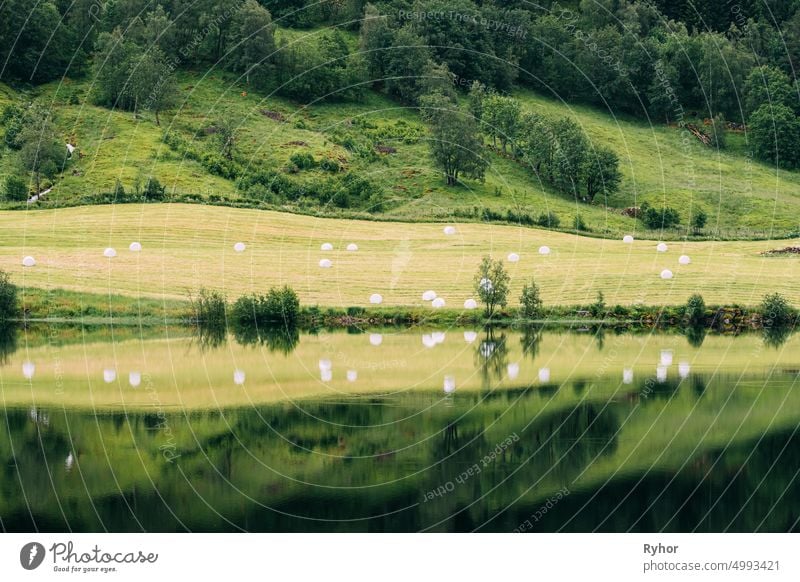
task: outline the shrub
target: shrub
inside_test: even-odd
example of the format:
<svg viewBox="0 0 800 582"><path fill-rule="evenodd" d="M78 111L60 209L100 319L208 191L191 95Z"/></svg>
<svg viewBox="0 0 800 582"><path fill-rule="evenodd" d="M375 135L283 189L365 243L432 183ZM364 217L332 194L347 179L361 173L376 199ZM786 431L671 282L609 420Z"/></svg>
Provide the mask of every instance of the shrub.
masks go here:
<svg viewBox="0 0 800 582"><path fill-rule="evenodd" d="M699 294L693 294L687 301L684 311L684 316L689 324L693 326L698 326L704 323L706 306L703 297Z"/></svg>
<svg viewBox="0 0 800 582"><path fill-rule="evenodd" d="M123 185L119 179L116 179L113 192L114 198L117 201L121 201L125 199L126 193Z"/></svg>
<svg viewBox="0 0 800 582"><path fill-rule="evenodd" d="M665 207L660 210L650 205L643 214L643 221L646 227L650 229L666 229L674 227L680 224L680 217L677 211L670 207Z"/></svg>
<svg viewBox="0 0 800 582"><path fill-rule="evenodd" d="M788 302L785 297L778 293L769 294L764 297L760 306L760 311L763 318L765 327L781 327L788 326L792 321L794 317L794 310Z"/></svg>
<svg viewBox="0 0 800 582"><path fill-rule="evenodd" d="M595 302L589 306L589 311L593 317L600 317L604 315L606 309L606 305L603 292L600 289L597 294Z"/></svg>
<svg viewBox="0 0 800 582"><path fill-rule="evenodd" d="M225 295L217 291L211 291L201 288L199 292L196 300L192 299L193 314L195 322L204 327L223 328L226 326L226 307L227 301Z"/></svg>
<svg viewBox="0 0 800 582"><path fill-rule="evenodd" d="M6 200L14 202L25 202L28 198L28 186L24 179L17 176L11 175L6 178L3 194Z"/></svg>
<svg viewBox="0 0 800 582"><path fill-rule="evenodd" d="M523 288L519 299L521 308L520 313L524 318L531 319L537 319L542 317L543 313L543 301L542 301L539 288L535 281L531 280L530 284L526 284Z"/></svg>
<svg viewBox="0 0 800 582"><path fill-rule="evenodd" d="M0 321L9 320L19 316L19 308L17 298L17 287L10 279L8 274L4 271L0 270Z"/></svg>
<svg viewBox="0 0 800 582"><path fill-rule="evenodd" d="M300 169L312 169L316 166L316 162L312 154L305 152L298 151L292 154L289 159L290 162Z"/></svg>
<svg viewBox="0 0 800 582"><path fill-rule="evenodd" d="M239 326L263 326L267 327L281 324L287 327L294 327L299 319L300 309L299 300L296 293L288 285L281 288L271 288L266 295L253 294L240 297L234 304L232 308L232 318Z"/></svg>
<svg viewBox="0 0 800 582"><path fill-rule="evenodd" d="M558 228L560 225L560 220L558 216L551 211L549 212L540 214L537 219L536 223L540 226L548 228Z"/></svg>
<svg viewBox="0 0 800 582"><path fill-rule="evenodd" d="M475 277L475 290L479 298L485 307L485 316L491 319L497 308L506 306L508 294L510 278L501 260L493 260L489 255L483 258Z"/></svg>
<svg viewBox="0 0 800 582"><path fill-rule="evenodd" d="M576 214L574 221L574 229L577 231L588 231L590 230L588 226L585 222L583 218L580 214Z"/></svg>
<svg viewBox="0 0 800 582"><path fill-rule="evenodd" d="M149 177L142 192L142 194L145 200L158 201L165 199L165 187L161 185L158 179L154 177Z"/></svg>
<svg viewBox="0 0 800 582"><path fill-rule="evenodd" d="M339 172L341 168L339 163L335 160L331 158L324 158L319 162L319 167L323 170L333 173Z"/></svg>
<svg viewBox="0 0 800 582"><path fill-rule="evenodd" d="M703 229L707 222L707 214L701 209L696 212L692 219L692 227L698 231Z"/></svg>

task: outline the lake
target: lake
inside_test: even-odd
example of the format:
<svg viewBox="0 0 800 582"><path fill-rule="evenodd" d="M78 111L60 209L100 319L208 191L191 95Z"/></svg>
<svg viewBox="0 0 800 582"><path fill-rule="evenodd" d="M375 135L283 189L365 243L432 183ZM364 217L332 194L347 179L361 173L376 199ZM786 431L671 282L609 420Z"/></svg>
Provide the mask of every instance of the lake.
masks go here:
<svg viewBox="0 0 800 582"><path fill-rule="evenodd" d="M601 330L398 329L337 331L246 337L197 338L184 328L89 328L53 326L0 337L0 377L5 419L0 440L0 524L5 531L491 531L578 532L601 531L796 531L800 517L800 338L796 335L776 343L755 334L735 336L670 333L617 333Z"/></svg>

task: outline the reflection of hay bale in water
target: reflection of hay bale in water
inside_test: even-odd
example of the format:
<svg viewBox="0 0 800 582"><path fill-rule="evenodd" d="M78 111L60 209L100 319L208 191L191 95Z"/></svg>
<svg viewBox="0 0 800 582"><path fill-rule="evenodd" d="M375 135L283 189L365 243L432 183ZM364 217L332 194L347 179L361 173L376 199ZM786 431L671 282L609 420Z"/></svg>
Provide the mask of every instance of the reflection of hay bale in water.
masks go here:
<svg viewBox="0 0 800 582"><path fill-rule="evenodd" d="M685 361L681 361L678 366L678 372L681 379L685 379L689 376L690 372L690 364Z"/></svg>
<svg viewBox="0 0 800 582"><path fill-rule="evenodd" d="M672 271L668 269L663 269L660 275L661 279L667 280L672 279L674 275Z"/></svg>
<svg viewBox="0 0 800 582"><path fill-rule="evenodd" d="M321 246L321 251L332 251L334 247L333 246L331 243L323 243Z"/></svg>
<svg viewBox="0 0 800 582"><path fill-rule="evenodd" d="M36 265L36 260L31 256L25 256L22 261L22 265L25 267L32 267Z"/></svg>
<svg viewBox="0 0 800 582"><path fill-rule="evenodd" d="M35 373L35 364L29 361L25 361L22 365L22 373L24 378L29 380L32 379Z"/></svg>
<svg viewBox="0 0 800 582"><path fill-rule="evenodd" d="M660 355L660 365L664 366L668 366L672 365L673 361L673 354L672 350L661 350Z"/></svg>
<svg viewBox="0 0 800 582"><path fill-rule="evenodd" d="M132 252L140 252L142 249L142 245L138 242L131 242L129 246L129 250Z"/></svg>
<svg viewBox="0 0 800 582"><path fill-rule="evenodd" d="M469 331L464 331L463 335L465 342L469 343L473 343L477 338L478 335L477 332L468 330Z"/></svg>
<svg viewBox="0 0 800 582"><path fill-rule="evenodd" d="M546 368L541 368L538 373L538 378L540 382L545 383L549 382L551 376L550 369L545 367Z"/></svg>
<svg viewBox="0 0 800 582"><path fill-rule="evenodd" d="M667 381L667 377L668 369L666 366L657 366L656 373L656 378L659 383L663 383Z"/></svg>
<svg viewBox="0 0 800 582"><path fill-rule="evenodd" d="M240 253L244 252L246 248L246 245L242 242L238 242L236 243L235 243L233 249L234 247L235 252Z"/></svg>
<svg viewBox="0 0 800 582"><path fill-rule="evenodd" d="M116 371L113 369L105 369L103 373L103 378L105 383L113 383L116 379Z"/></svg>
<svg viewBox="0 0 800 582"><path fill-rule="evenodd" d="M429 291L425 291L422 295L422 300L425 301L433 301L437 296L436 292L432 290L427 290Z"/></svg>
<svg viewBox="0 0 800 582"><path fill-rule="evenodd" d="M507 367L507 372L509 380L514 380L519 376L520 367L518 363L510 363Z"/></svg>
<svg viewBox="0 0 800 582"><path fill-rule="evenodd" d="M358 372L355 370L348 370L346 373L346 377L349 382L354 382L357 380L358 376Z"/></svg>
<svg viewBox="0 0 800 582"><path fill-rule="evenodd" d="M383 338L381 334L370 334L369 340L371 345L375 346L379 346L382 344Z"/></svg>
<svg viewBox="0 0 800 582"><path fill-rule="evenodd" d="M628 385L633 383L634 377L634 372L632 368L625 368L623 371L623 383Z"/></svg>
<svg viewBox="0 0 800 582"><path fill-rule="evenodd" d="M436 344L440 344L444 343L446 336L447 335L443 332L439 331L434 331L436 332L432 332L431 336L433 340Z"/></svg>
<svg viewBox="0 0 800 582"><path fill-rule="evenodd" d="M437 297L437 298L433 300L431 304L433 308L437 309L439 308L443 308L445 305L445 301L442 297Z"/></svg>
<svg viewBox="0 0 800 582"><path fill-rule="evenodd" d="M332 370L328 369L329 370L321 370L321 381L326 382L330 382L332 379Z"/></svg>
<svg viewBox="0 0 800 582"><path fill-rule="evenodd" d="M328 259L321 259L319 262L319 267L322 268L331 268L332 266L332 261Z"/></svg>
<svg viewBox="0 0 800 582"><path fill-rule="evenodd" d="M477 308L477 304L476 300L472 299L467 299L464 303L464 309L471 310L473 310Z"/></svg>
<svg viewBox="0 0 800 582"><path fill-rule="evenodd" d="M332 368L332 363L330 360L326 359L321 359L318 364L320 370L331 370Z"/></svg>
<svg viewBox="0 0 800 582"><path fill-rule="evenodd" d="M371 304L381 304L383 300L383 297L379 294L375 293L370 296L369 300Z"/></svg>
<svg viewBox="0 0 800 582"><path fill-rule="evenodd" d="M436 346L436 342L430 334L424 334L422 337L422 342L424 346L428 348L432 348Z"/></svg>
<svg viewBox="0 0 800 582"><path fill-rule="evenodd" d="M107 258L113 258L117 256L117 251L113 248L106 248L103 253L103 255Z"/></svg>
<svg viewBox="0 0 800 582"><path fill-rule="evenodd" d="M444 377L443 388L444 392L448 394L454 392L456 388L455 377L449 375Z"/></svg>
<svg viewBox="0 0 800 582"><path fill-rule="evenodd" d="M134 388L138 387L141 383L141 373L137 371L130 371L129 374L129 384Z"/></svg>
<svg viewBox="0 0 800 582"><path fill-rule="evenodd" d="M236 371L235 369L233 376L234 384L239 385L244 385L246 376L245 372L242 370L237 369Z"/></svg>

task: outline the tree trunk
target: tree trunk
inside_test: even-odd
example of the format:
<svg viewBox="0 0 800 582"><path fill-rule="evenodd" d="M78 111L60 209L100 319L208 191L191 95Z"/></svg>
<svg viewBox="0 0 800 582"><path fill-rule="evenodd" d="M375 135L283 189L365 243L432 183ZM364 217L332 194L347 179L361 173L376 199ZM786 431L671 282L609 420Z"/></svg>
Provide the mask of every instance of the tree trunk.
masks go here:
<svg viewBox="0 0 800 582"><path fill-rule="evenodd" d="M160 127L159 108L158 109L156 106L155 111L156 124Z"/></svg>

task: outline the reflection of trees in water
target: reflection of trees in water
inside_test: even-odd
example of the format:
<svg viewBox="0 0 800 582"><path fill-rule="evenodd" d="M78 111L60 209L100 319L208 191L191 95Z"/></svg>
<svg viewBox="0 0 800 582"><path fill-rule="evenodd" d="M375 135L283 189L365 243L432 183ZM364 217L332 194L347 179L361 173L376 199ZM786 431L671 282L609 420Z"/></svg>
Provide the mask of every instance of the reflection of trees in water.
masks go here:
<svg viewBox="0 0 800 582"><path fill-rule="evenodd" d="M265 347L271 352L281 353L287 355L294 351L299 342L299 330L295 327L271 327L245 326L239 325L234 327L234 337L238 343L245 346L250 345L260 345Z"/></svg>
<svg viewBox="0 0 800 582"><path fill-rule="evenodd" d="M539 355L543 333L541 326L527 326L523 328L520 339L523 355L533 361Z"/></svg>
<svg viewBox="0 0 800 582"><path fill-rule="evenodd" d="M506 373L508 362L508 353L507 338L505 333L496 331L495 328L487 327L483 338L478 345L476 349L475 360L482 377L482 385L484 389L491 390L492 380L501 381Z"/></svg>
<svg viewBox="0 0 800 582"><path fill-rule="evenodd" d="M18 331L15 325L0 323L0 365L4 365L8 363L9 358L17 349L17 335Z"/></svg>
<svg viewBox="0 0 800 582"><path fill-rule="evenodd" d="M690 326L684 330L687 341L690 346L697 348L701 347L707 334L707 328L703 326Z"/></svg>
<svg viewBox="0 0 800 582"><path fill-rule="evenodd" d="M769 326L765 326L762 331L764 344L768 347L775 348L780 348L787 341L794 331L794 327L786 325L782 326L771 325Z"/></svg>

